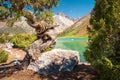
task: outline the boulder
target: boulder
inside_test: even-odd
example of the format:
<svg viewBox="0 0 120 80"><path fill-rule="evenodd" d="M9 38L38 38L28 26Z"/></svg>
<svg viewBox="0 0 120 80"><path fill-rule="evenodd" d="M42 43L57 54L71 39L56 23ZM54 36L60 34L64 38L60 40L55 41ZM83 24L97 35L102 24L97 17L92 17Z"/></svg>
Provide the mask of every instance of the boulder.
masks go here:
<svg viewBox="0 0 120 80"><path fill-rule="evenodd" d="M38 59L39 60L37 60L29 65L28 68L29 69L33 70L34 71L39 73L40 74L45 75L54 74L60 72L68 71L72 71L73 69L78 63L80 59L79 56L79 52L70 50L56 49L51 50L53 51L49 51L42 54Z"/></svg>

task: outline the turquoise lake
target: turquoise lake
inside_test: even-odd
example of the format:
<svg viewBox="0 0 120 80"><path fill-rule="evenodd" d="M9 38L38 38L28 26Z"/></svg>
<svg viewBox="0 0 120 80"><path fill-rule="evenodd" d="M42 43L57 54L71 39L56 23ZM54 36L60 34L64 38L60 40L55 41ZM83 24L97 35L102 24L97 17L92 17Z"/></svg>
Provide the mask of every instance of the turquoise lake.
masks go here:
<svg viewBox="0 0 120 80"><path fill-rule="evenodd" d="M82 62L86 62L85 58L84 57L84 52L87 46L88 38L57 38L57 42L55 46L55 48L59 48L69 50L74 50L79 52L80 58L81 63Z"/></svg>

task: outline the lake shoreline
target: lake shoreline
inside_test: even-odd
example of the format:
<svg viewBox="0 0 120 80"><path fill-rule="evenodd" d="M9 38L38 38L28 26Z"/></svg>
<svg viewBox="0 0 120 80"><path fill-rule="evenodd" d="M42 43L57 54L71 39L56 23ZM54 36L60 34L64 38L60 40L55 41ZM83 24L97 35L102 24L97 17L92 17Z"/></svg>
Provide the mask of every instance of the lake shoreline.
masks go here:
<svg viewBox="0 0 120 80"><path fill-rule="evenodd" d="M67 36L69 37L56 37L59 38L89 38L87 37L71 37Z"/></svg>
<svg viewBox="0 0 120 80"><path fill-rule="evenodd" d="M59 49L72 50L80 52L79 53L81 63L82 62L86 62L85 58L84 57L84 52L87 46L88 38L70 38L72 37L68 38L62 38L60 37L56 39L56 44L54 48Z"/></svg>

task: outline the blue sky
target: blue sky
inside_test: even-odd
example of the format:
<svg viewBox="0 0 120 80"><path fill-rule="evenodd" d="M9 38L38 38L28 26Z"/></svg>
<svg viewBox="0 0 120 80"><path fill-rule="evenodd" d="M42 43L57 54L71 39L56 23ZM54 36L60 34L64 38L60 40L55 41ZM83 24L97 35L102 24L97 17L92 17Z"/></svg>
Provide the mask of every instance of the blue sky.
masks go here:
<svg viewBox="0 0 120 80"><path fill-rule="evenodd" d="M59 12L62 12L66 15L72 18L79 18L84 16L91 12L91 11L93 8L95 4L95 1L93 0L59 0L59 4L57 8L53 8L52 10L53 10L55 14ZM7 6L10 7L11 7L11 4L10 3L5 1L4 3L9 5ZM28 10L31 10L31 8L29 7L24 7Z"/></svg>
<svg viewBox="0 0 120 80"><path fill-rule="evenodd" d="M95 1L93 0L60 0L59 2L59 6L58 7L53 9L53 10L55 14L59 12L62 12L66 15L73 18L77 18L82 17L88 14L89 13L90 13L94 6L95 5Z"/></svg>

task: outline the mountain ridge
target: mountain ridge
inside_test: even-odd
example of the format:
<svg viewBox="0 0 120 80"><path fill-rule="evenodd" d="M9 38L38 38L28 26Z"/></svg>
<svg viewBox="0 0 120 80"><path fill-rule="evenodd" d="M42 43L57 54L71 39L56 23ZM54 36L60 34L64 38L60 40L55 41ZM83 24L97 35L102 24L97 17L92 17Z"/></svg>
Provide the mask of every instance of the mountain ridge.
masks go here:
<svg viewBox="0 0 120 80"><path fill-rule="evenodd" d="M61 13L58 13L53 17L55 22L54 24L60 25L54 30L57 30L57 33L55 34L59 35L63 34L67 35L66 32L74 31L74 29L76 29L78 27L77 33L80 28L78 26L83 24L87 19L85 19L86 16L77 20L75 20L75 19L68 16L63 13L59 12ZM2 24L0 27L0 33L6 33L4 32L11 33L28 33L32 34L35 33L35 30L28 25L24 17L21 17L22 21L16 22L15 23L13 27L12 28L8 27L2 27L7 25L5 25L5 22L0 22L0 24ZM86 32L85 30L84 32ZM72 36L74 36L73 34Z"/></svg>
<svg viewBox="0 0 120 80"><path fill-rule="evenodd" d="M81 18L71 26L64 31L64 32L59 35L59 37L87 37L88 36L87 27L90 26L91 27L89 22L90 18L90 14L87 15Z"/></svg>
<svg viewBox="0 0 120 80"><path fill-rule="evenodd" d="M67 16L63 13L60 12L58 13L55 15L54 14L54 18L53 16L55 24L60 25L60 26L66 28L64 27L68 27L75 23L74 19Z"/></svg>
<svg viewBox="0 0 120 80"><path fill-rule="evenodd" d="M55 15L54 15L53 19L54 17L54 23L55 25L59 25L57 29L58 29L58 33L56 34L61 34L62 33L68 28L75 23L74 19L67 16L63 13L60 12L58 13Z"/></svg>

